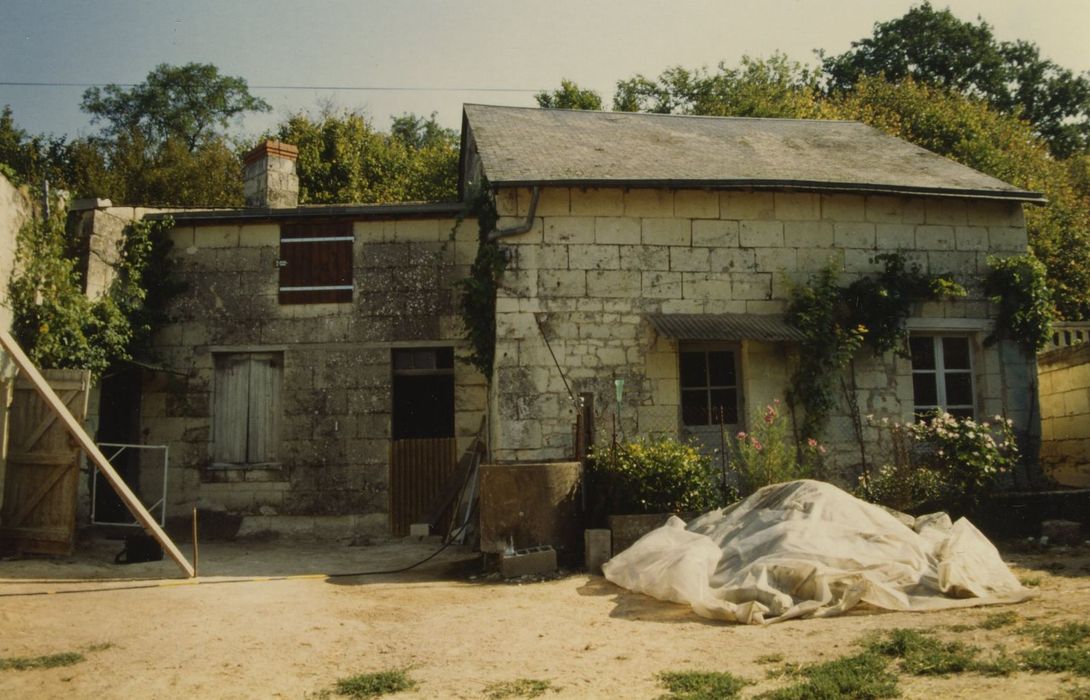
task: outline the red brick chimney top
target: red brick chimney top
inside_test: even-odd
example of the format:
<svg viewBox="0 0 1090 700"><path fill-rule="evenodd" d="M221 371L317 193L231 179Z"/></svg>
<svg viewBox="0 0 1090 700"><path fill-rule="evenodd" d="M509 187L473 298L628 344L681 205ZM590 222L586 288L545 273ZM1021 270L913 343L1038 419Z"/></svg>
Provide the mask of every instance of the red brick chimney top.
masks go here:
<svg viewBox="0 0 1090 700"><path fill-rule="evenodd" d="M291 144L275 140L267 140L258 145L243 157L244 164L248 165L259 160L272 156L284 158L294 161L298 159L298 147Z"/></svg>

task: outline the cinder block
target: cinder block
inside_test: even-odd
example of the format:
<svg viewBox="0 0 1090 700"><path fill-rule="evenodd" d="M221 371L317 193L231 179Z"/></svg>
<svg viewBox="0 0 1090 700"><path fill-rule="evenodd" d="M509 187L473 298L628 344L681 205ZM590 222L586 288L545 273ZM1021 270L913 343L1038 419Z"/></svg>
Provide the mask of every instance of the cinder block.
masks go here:
<svg viewBox="0 0 1090 700"><path fill-rule="evenodd" d="M600 575L603 564L611 558L612 550L612 532L608 529L585 529L584 536L585 566L589 574Z"/></svg>
<svg viewBox="0 0 1090 700"><path fill-rule="evenodd" d="M412 523L410 526L410 537L426 537L430 535L430 525L427 523Z"/></svg>
<svg viewBox="0 0 1090 700"><path fill-rule="evenodd" d="M555 572L557 568L556 550L548 545L518 550L510 554L505 553L501 555L500 568L502 577L509 578L531 575L541 575Z"/></svg>

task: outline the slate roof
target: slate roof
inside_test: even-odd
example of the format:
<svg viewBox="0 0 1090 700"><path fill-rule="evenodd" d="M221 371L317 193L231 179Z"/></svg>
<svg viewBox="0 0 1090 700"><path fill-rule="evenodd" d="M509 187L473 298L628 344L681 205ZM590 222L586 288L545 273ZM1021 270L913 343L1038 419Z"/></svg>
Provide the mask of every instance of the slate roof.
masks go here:
<svg viewBox="0 0 1090 700"><path fill-rule="evenodd" d="M713 117L560 110L468 104L464 106L463 139L475 144L486 176L493 186L526 186L530 185L792 189L918 194L1044 202L1042 194L1025 191L861 123L848 121Z"/></svg>

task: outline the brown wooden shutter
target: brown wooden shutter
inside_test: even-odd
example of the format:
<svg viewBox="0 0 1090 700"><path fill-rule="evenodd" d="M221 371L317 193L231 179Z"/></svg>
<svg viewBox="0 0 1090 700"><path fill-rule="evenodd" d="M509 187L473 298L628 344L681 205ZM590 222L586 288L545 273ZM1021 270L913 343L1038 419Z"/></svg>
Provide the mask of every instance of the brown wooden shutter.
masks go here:
<svg viewBox="0 0 1090 700"><path fill-rule="evenodd" d="M320 223L281 224L280 256L279 303L286 304L351 302L353 293L352 270L353 235L351 222L328 222Z"/></svg>

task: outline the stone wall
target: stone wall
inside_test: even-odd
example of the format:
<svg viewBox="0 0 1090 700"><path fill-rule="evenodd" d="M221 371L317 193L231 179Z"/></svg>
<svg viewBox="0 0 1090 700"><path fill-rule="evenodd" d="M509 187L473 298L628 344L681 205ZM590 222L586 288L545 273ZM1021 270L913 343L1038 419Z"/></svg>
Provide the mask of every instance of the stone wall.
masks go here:
<svg viewBox="0 0 1090 700"><path fill-rule="evenodd" d="M1090 344L1082 344L1051 350L1038 356L1039 385L1042 431L1041 461L1044 472L1062 484L1070 486L1090 487Z"/></svg>
<svg viewBox="0 0 1090 700"><path fill-rule="evenodd" d="M12 311L7 303L8 295L8 284L14 272L14 268L18 233L22 226L30 219L32 210L31 201L26 193L12 185L4 176L0 174L0 328L10 331L12 320Z"/></svg>
<svg viewBox="0 0 1090 700"><path fill-rule="evenodd" d="M805 283L831 260L843 270L842 283L881 269L873 260L875 253L900 250L931 274L951 274L970 288L967 299L924 305L914 323L917 330L968 333L976 345L974 362L978 411L1026 420L1029 414L1016 397L1028 378L1026 368L1002 367L1000 352L1009 362L1010 348L983 347L991 313L979 283L989 255L1024 253L1027 239L1019 203L908 197L650 189L543 188L531 231L502 240L511 260L497 304L497 363L491 436L495 460L541 460L562 458L570 452L574 413L561 372L575 394L594 392L601 430L610 428L614 377L626 379L620 422L625 435L677 431L679 420L677 342L657 336L643 317L649 313L783 313L791 285ZM911 414L912 390L909 362L894 356L874 358L862 353L856 365L861 412L905 418ZM790 351L782 343L739 343L747 415L783 394L790 372ZM508 189L499 191L500 228L521 223L529 212L530 191ZM832 419L828 436L842 465L858 454L851 422L843 410Z"/></svg>
<svg viewBox="0 0 1090 700"><path fill-rule="evenodd" d="M174 515L196 504L248 514L365 516L356 526L379 534L387 531L388 454L391 431L391 348L449 346L462 349L462 327L454 306L454 280L464 277L476 251L477 222L463 221L452 239L453 220L407 219L355 221L353 256L354 295L351 303L281 305L278 301L279 224L178 227L172 232L180 274L189 287L171 310L176 320L155 338L164 371L147 373L141 414L147 442L169 444L172 465L168 511ZM282 403L276 447L279 463L266 468L210 469L215 352L282 352ZM461 451L477 431L487 403L483 378L465 363L455 361L456 433ZM147 471L141 488L155 491L159 486Z"/></svg>

